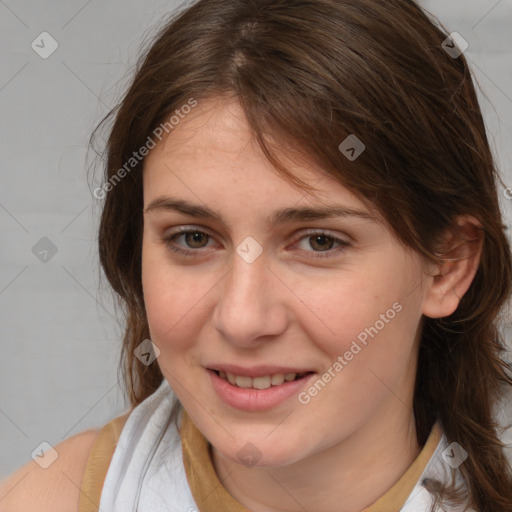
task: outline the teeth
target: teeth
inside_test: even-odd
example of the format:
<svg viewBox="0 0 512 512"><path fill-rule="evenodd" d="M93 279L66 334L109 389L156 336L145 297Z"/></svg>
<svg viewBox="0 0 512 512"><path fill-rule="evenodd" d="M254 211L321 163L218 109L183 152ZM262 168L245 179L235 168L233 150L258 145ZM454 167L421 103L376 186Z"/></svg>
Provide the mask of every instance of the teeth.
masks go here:
<svg viewBox="0 0 512 512"><path fill-rule="evenodd" d="M283 384L285 381L290 382L305 375L305 373L299 373L277 374L258 377L253 378L245 376L236 376L227 372L219 371L219 376L231 384L241 388L253 388L261 390L267 389L273 386L277 386Z"/></svg>
<svg viewBox="0 0 512 512"><path fill-rule="evenodd" d="M252 386L257 389L263 390L271 387L271 376L262 376L264 377L260 377L254 378L252 380Z"/></svg>
<svg viewBox="0 0 512 512"><path fill-rule="evenodd" d="M284 382L285 378L284 374L276 374L271 376L271 384L274 385L280 385Z"/></svg>
<svg viewBox="0 0 512 512"><path fill-rule="evenodd" d="M244 376L236 376L236 386L244 388L248 388L252 386L252 378Z"/></svg>

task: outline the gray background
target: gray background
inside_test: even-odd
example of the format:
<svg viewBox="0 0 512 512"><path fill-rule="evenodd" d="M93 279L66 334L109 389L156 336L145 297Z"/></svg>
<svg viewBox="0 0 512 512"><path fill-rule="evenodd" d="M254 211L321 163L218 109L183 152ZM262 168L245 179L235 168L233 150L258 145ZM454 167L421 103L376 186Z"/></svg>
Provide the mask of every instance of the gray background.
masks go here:
<svg viewBox="0 0 512 512"><path fill-rule="evenodd" d="M61 1L0 0L0 54L1 170L0 209L2 257L0 267L1 358L0 362L0 479L30 459L30 454L44 440L53 445L87 428L100 426L125 410L123 393L117 382L117 366L122 331L105 278L100 284L96 242L96 231L100 203L92 196L87 170L93 163L87 140L99 119L113 106L127 83L143 37L153 34L156 26L179 2L156 0ZM451 31L458 31L470 44L465 53L484 92L481 101L493 147L507 187L512 187L512 0L437 0L422 2ZM45 30L58 42L58 50L43 60L30 45ZM499 190L509 225L512 218L512 201L506 199L504 187Z"/></svg>

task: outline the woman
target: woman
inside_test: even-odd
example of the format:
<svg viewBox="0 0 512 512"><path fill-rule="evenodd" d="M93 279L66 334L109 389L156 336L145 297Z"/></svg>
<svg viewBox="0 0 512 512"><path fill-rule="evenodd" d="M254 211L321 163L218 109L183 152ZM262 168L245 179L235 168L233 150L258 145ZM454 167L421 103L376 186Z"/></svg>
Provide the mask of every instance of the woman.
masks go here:
<svg viewBox="0 0 512 512"><path fill-rule="evenodd" d="M29 476L7 503L43 485L53 497L66 477L75 483L76 493L47 499L60 507L80 500L79 510L322 511L352 512L443 510L512 511L512 476L493 412L512 385L496 318L510 294L511 258L496 194L496 173L469 70L455 40L434 25L416 4L407 0L367 0L261 1L201 0L175 16L152 43L118 109L109 139L105 184L93 194L105 200L99 234L100 257L106 276L126 307L127 319L122 358L132 410L64 447L52 478Z"/></svg>

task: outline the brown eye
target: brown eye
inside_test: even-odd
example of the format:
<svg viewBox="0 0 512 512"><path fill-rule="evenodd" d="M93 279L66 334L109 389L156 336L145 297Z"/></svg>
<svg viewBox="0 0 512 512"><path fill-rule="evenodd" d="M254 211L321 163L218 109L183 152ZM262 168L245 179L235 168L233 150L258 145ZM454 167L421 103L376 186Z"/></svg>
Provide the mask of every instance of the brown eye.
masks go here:
<svg viewBox="0 0 512 512"><path fill-rule="evenodd" d="M351 246L350 242L341 239L326 232L320 231L311 231L300 238L296 245L296 246L303 254L306 253L309 257L318 258L323 258L339 256L344 251Z"/></svg>
<svg viewBox="0 0 512 512"><path fill-rule="evenodd" d="M186 243L189 247L194 248L202 248L207 244L209 237L207 234L198 231L196 232L191 231L184 234Z"/></svg>
<svg viewBox="0 0 512 512"><path fill-rule="evenodd" d="M326 235L315 235L309 237L310 246L314 249L319 251L323 251L331 249L334 244L334 238Z"/></svg>
<svg viewBox="0 0 512 512"><path fill-rule="evenodd" d="M191 256L199 255L202 251L199 251L204 248L211 248L210 242L213 241L211 235L196 229L184 229L179 232L163 238L163 240L168 248L175 252Z"/></svg>

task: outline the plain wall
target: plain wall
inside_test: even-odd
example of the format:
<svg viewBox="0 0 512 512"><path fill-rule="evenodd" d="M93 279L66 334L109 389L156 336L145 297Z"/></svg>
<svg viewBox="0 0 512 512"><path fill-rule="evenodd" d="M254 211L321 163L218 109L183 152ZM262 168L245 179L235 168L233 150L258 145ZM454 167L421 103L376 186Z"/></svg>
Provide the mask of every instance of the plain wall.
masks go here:
<svg viewBox="0 0 512 512"><path fill-rule="evenodd" d="M0 218L1 222L0 307L1 342L0 377L0 479L29 460L33 450L44 440L53 445L89 427L99 427L125 410L122 390L118 383L117 366L122 331L104 278L100 289L96 237L100 203L93 197L88 179L87 140L98 121L113 107L135 62L143 35L154 33L155 25L180 2L156 0L63 1L6 0L0 3L1 70L0 74L1 160ZM424 5L439 17L449 31L458 31L470 44L465 53L485 93L482 105L490 136L506 185L512 187L512 7L511 1L453 0L424 1ZM52 43L47 35L43 46L37 36L46 31L59 43L56 52L44 59L30 45L35 40L40 52L48 51ZM500 193L509 226L512 218L512 203L501 186Z"/></svg>

